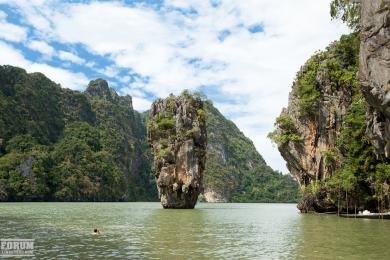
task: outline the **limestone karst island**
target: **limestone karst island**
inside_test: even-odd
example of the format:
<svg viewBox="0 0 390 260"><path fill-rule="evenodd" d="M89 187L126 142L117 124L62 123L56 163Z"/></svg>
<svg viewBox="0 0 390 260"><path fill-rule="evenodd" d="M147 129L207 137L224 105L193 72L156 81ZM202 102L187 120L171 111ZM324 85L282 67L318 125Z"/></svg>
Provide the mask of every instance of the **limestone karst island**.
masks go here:
<svg viewBox="0 0 390 260"><path fill-rule="evenodd" d="M388 259L390 255L389 239L390 223L390 0L255 0L242 1L220 0L138 0L116 1L90 0L0 0L0 258L9 259L359 259Z"/></svg>

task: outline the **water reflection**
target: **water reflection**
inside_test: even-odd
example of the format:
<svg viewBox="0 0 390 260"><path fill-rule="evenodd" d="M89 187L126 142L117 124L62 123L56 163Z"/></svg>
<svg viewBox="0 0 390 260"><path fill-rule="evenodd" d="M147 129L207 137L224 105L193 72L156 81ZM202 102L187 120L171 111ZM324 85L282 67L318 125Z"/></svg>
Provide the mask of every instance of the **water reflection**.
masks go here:
<svg viewBox="0 0 390 260"><path fill-rule="evenodd" d="M202 210L197 209L193 210L176 210L172 209L168 210L161 209L157 209L152 211L145 221L145 228L142 236L145 255L149 258L158 258L169 259L173 257L177 257L189 259L200 258L206 258L211 247L215 244L215 238L212 233L208 232L207 223L207 213Z"/></svg>
<svg viewBox="0 0 390 260"><path fill-rule="evenodd" d="M201 204L194 210L154 210L145 222L144 238L146 247L143 251L151 258L168 258L211 259L229 258L231 259L242 258L273 259L288 258L295 255L295 249L299 218L294 205L272 204Z"/></svg>

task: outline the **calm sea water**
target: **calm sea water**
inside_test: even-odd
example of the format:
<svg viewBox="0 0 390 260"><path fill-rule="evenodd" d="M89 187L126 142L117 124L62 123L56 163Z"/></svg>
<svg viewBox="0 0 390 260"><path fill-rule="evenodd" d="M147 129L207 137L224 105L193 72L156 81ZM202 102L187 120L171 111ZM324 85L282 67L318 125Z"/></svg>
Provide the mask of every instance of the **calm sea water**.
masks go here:
<svg viewBox="0 0 390 260"><path fill-rule="evenodd" d="M305 258L310 259L390 259L390 220L380 220L345 219L329 215L300 215L293 204L215 204L199 203L195 210L163 210L159 203L0 203L0 238L35 238L35 258L40 259L65 258L70 259L95 259L99 258L138 259L287 259ZM95 226L103 233L99 236L90 235Z"/></svg>

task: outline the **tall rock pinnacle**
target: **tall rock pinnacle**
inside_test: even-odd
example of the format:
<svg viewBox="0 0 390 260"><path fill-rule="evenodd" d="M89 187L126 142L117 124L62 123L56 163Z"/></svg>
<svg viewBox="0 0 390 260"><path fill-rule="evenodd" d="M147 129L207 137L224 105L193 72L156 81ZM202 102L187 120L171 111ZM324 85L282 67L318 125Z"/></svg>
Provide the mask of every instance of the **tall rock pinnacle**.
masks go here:
<svg viewBox="0 0 390 260"><path fill-rule="evenodd" d="M148 140L152 148L154 159L157 187L163 208L194 208L199 194L202 192L203 187L202 183L205 169L207 139L204 105L203 101L199 98L194 97L187 93L183 93L182 95L177 97L172 95L163 100L158 100L153 103L149 116L148 127Z"/></svg>

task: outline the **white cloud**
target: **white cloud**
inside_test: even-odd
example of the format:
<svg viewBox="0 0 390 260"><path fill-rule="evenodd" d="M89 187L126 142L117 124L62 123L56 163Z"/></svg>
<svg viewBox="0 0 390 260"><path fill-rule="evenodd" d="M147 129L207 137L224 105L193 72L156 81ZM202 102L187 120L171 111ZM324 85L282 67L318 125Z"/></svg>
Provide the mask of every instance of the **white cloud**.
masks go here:
<svg viewBox="0 0 390 260"><path fill-rule="evenodd" d="M167 1L167 3L168 5L173 7L187 9L191 7L191 1L179 0L171 0Z"/></svg>
<svg viewBox="0 0 390 260"><path fill-rule="evenodd" d="M149 109L150 109L152 102L149 100L145 98L142 98L133 96L132 99L134 109L135 108L139 111L145 111Z"/></svg>
<svg viewBox="0 0 390 260"><path fill-rule="evenodd" d="M75 90L84 90L88 83L89 82L85 75L81 73L76 73L60 68L54 67L44 64L32 63L27 69L28 71L35 72L41 72L51 79L61 84L62 87L69 88Z"/></svg>
<svg viewBox="0 0 390 260"><path fill-rule="evenodd" d="M4 12L0 10L0 20L4 20L7 16L8 15Z"/></svg>
<svg viewBox="0 0 390 260"><path fill-rule="evenodd" d="M5 43L0 41L0 53L1 61L0 61L2 65L11 65L21 67L25 69L29 72L40 72L44 74L49 78L54 81L60 83L63 87L70 88L76 90L83 90L88 83L88 80L83 73L74 73L64 69L50 66L46 64L36 63L30 61L25 58L19 51L15 49L11 46Z"/></svg>
<svg viewBox="0 0 390 260"><path fill-rule="evenodd" d="M10 23L9 24L6 20L7 15L3 12L0 9L0 39L2 39L14 42L21 42L25 40L27 36L27 29L23 27Z"/></svg>
<svg viewBox="0 0 390 260"><path fill-rule="evenodd" d="M93 69L97 66L96 62L92 61L87 61L89 62L85 63L85 66L89 68Z"/></svg>
<svg viewBox="0 0 390 260"><path fill-rule="evenodd" d="M35 51L39 52L47 57L52 57L55 53L55 51L53 47L52 47L47 43L43 41L36 40L32 40L34 41L31 41L27 44L28 48L29 48Z"/></svg>
<svg viewBox="0 0 390 260"><path fill-rule="evenodd" d="M85 60L74 54L70 52L64 51L63 52L62 50L58 52L58 57L63 60L68 61L70 61L77 64L81 64L85 62Z"/></svg>
<svg viewBox="0 0 390 260"><path fill-rule="evenodd" d="M25 68L31 64L24 58L24 57L21 53L9 45L1 41L0 42L0 53L1 59L0 61L2 65L11 65L20 67Z"/></svg>
<svg viewBox="0 0 390 260"><path fill-rule="evenodd" d="M18 8L18 13L21 13L23 15L22 20L23 23L33 27L36 29L36 33L43 37L47 36L47 32L51 30L50 18L54 10L52 7L62 8L61 2L57 1L47 0L0 0L0 4L10 5L14 7Z"/></svg>
<svg viewBox="0 0 390 260"><path fill-rule="evenodd" d="M129 76L126 76L119 78L119 81L123 83L128 83L131 79L131 77Z"/></svg>
<svg viewBox="0 0 390 260"><path fill-rule="evenodd" d="M149 106L150 102L142 93L148 92L160 97L166 96L171 92L178 93L184 88L195 89L202 85L213 86L227 103L218 103L217 107L232 119L246 135L252 139L259 151L272 167L287 172L284 163L277 150L266 137L268 131L272 129L274 119L287 104L289 91L296 73L300 67L316 50L325 48L330 42L339 38L347 29L342 24L329 20L329 0L282 0L276 1L270 0L222 1L217 7L213 7L209 1L187 0L166 0L158 12L145 4L129 7L120 2L63 3L57 6L49 6L52 1L41 1L37 4L15 1L24 12L27 21L31 23L42 37L56 40L66 44L81 44L94 54L110 59L115 64L101 72L111 77L117 76L117 69L129 69L141 75L144 80L137 80L127 88L127 92L133 95L134 108L143 110ZM264 32L251 34L247 28L256 24L263 24ZM219 33L227 30L231 33L222 42L218 38ZM176 8L194 11L187 16ZM88 68L96 68L95 64L87 63ZM187 62L196 58L192 65Z"/></svg>
<svg viewBox="0 0 390 260"><path fill-rule="evenodd" d="M101 72L100 73L112 78L116 77L119 73L119 69L114 66L108 66L103 69L97 71Z"/></svg>

